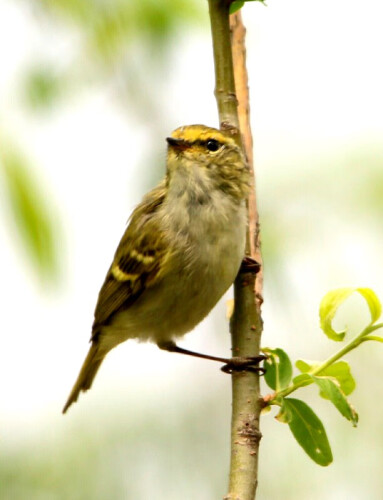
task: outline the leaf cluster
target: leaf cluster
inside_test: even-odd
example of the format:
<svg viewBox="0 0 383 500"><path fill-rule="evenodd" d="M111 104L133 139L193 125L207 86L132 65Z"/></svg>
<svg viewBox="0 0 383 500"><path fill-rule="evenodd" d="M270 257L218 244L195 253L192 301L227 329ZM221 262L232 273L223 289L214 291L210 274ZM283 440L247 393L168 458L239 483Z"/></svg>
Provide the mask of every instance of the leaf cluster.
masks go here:
<svg viewBox="0 0 383 500"><path fill-rule="evenodd" d="M351 372L349 364L341 358L364 342L369 341L383 342L383 338L372 334L376 330L383 328L383 323L377 323L382 311L380 301L374 292L368 288L350 288L337 288L327 293L322 300L319 308L320 326L325 335L331 340L338 342L344 342L347 330L336 331L333 326L333 320L340 306L355 292L360 294L367 303L370 314L370 322L360 333L337 352L323 362L315 361L309 361L300 359L295 362L295 367L301 372L293 378L293 368L289 357L285 351L279 348L267 348L261 349L268 358L264 361L265 375L265 380L269 387L276 392L265 398L266 409L272 405L279 406L280 410L276 418L280 422L287 423L294 437L308 455L319 465L328 466L333 460L331 449L324 426L319 418L315 413L305 402L298 399L288 397L291 393L303 387L314 384L319 390L319 395L333 404L340 414L356 427L358 422L358 415L347 398L355 389L356 384Z"/></svg>

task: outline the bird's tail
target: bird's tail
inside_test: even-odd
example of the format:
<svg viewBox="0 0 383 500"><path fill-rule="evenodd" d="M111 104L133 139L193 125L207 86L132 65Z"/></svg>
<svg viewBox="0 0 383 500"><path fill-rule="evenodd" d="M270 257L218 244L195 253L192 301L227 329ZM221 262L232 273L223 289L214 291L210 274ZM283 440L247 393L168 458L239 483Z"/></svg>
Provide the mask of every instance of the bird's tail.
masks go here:
<svg viewBox="0 0 383 500"><path fill-rule="evenodd" d="M99 344L97 341L93 341L88 353L83 364L77 379L75 383L64 407L62 413L66 412L72 403L76 402L81 391L84 392L91 388L92 383L103 360L107 352L100 350Z"/></svg>

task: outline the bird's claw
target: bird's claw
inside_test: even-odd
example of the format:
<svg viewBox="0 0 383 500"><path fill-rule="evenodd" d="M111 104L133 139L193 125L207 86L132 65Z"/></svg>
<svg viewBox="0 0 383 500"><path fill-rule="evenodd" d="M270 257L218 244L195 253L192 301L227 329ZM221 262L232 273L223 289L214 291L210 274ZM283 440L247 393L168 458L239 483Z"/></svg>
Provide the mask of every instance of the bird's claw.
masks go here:
<svg viewBox="0 0 383 500"><path fill-rule="evenodd" d="M262 355L251 357L234 357L230 359L230 361L221 368L222 371L230 374L234 372L248 371L254 373L262 375L267 371L263 368L258 366L260 362L266 359L266 356Z"/></svg>
<svg viewBox="0 0 383 500"><path fill-rule="evenodd" d="M247 256L245 256L242 261L241 263L240 270L239 272L243 274L245 273L249 273L256 274L260 271L261 267L261 264L257 261L251 257Z"/></svg>

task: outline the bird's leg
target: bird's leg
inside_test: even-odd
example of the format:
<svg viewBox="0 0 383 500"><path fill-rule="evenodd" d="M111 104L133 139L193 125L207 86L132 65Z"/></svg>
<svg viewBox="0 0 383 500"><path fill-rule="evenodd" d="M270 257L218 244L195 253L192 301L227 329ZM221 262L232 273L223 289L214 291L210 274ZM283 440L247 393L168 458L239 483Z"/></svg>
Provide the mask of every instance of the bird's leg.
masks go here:
<svg viewBox="0 0 383 500"><path fill-rule="evenodd" d="M241 357L225 358L208 355L199 353L182 348L178 346L172 341L168 341L166 342L160 342L157 344L160 349L168 351L192 356L224 363L226 364L220 369L226 373L231 373L234 371L249 371L262 374L266 371L257 365L267 357L262 355L253 357Z"/></svg>
<svg viewBox="0 0 383 500"><path fill-rule="evenodd" d="M228 363L231 359L213 356L195 352L182 348L178 346L172 341L162 342L157 344L160 349L165 350L169 352L173 352L192 356L216 361L224 363Z"/></svg>
<svg viewBox="0 0 383 500"><path fill-rule="evenodd" d="M258 366L260 362L267 358L262 355L251 357L243 357L223 358L199 353L182 348L178 346L173 341L157 342L158 347L169 352L173 352L224 363L226 364L220 369L226 373L231 373L234 371L249 371L262 374L265 372L265 369ZM256 274L261 270L261 265L254 259L246 255L241 262L239 273L249 273Z"/></svg>

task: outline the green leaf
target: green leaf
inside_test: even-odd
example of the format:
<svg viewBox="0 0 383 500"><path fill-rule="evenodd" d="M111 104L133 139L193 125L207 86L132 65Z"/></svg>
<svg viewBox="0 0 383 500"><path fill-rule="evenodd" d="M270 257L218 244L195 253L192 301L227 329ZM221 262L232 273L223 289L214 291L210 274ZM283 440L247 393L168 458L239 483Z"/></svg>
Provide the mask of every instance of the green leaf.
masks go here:
<svg viewBox="0 0 383 500"><path fill-rule="evenodd" d="M341 360L333 364L321 371L318 375L322 377L323 376L327 376L335 378L339 384L342 391L345 395L349 395L355 390L356 384L355 380L351 373L349 364L345 361Z"/></svg>
<svg viewBox="0 0 383 500"><path fill-rule="evenodd" d="M288 404L285 404L286 399L283 399L279 413L275 416L275 419L282 423L290 424L289 423L293 417L292 413Z"/></svg>
<svg viewBox="0 0 383 500"><path fill-rule="evenodd" d="M244 0L237 0L239 1L234 1L230 4L230 8L229 13L232 14L241 9L243 6L245 2Z"/></svg>
<svg viewBox="0 0 383 500"><path fill-rule="evenodd" d="M57 226L53 224L51 216L53 211L52 206L48 207L44 201L43 192L37 184L29 166L21 154L12 149L3 148L1 152L0 164L3 168L1 173L4 181L6 195L11 214L16 224L22 245L27 253L40 277L51 280L57 277L58 263L55 243L57 239L56 230Z"/></svg>
<svg viewBox="0 0 383 500"><path fill-rule="evenodd" d="M336 332L332 327L332 321L339 307L355 290L354 288L338 288L327 293L323 298L320 304L320 308L319 312L320 318L320 325L325 334L331 339L335 341L343 341L347 330Z"/></svg>
<svg viewBox="0 0 383 500"><path fill-rule="evenodd" d="M358 420L358 415L354 409L347 400L344 394L341 390L339 386L334 380L328 377L322 377L312 376L315 383L319 386L321 393L325 395L325 397L331 401L338 410L347 420L351 421L353 426L356 427Z"/></svg>
<svg viewBox="0 0 383 500"><path fill-rule="evenodd" d="M356 291L363 296L367 303L370 311L371 319L371 325L375 323L380 317L382 313L382 309L381 304L377 296L374 291L369 288L357 288Z"/></svg>
<svg viewBox="0 0 383 500"><path fill-rule="evenodd" d="M295 385L299 384L301 388L302 387L309 385L313 383L312 377L308 374L304 373L294 377L292 381L294 385Z"/></svg>
<svg viewBox="0 0 383 500"><path fill-rule="evenodd" d="M335 331L332 326L332 321L339 307L352 293L357 292L366 300L371 316L371 322L369 326L374 324L378 320L381 315L382 310L380 302L374 291L368 288L350 288L341 288L333 290L327 293L323 298L320 305L320 309L319 313L320 317L320 325L325 334L331 339L337 341L342 341L346 333L346 329L339 332Z"/></svg>
<svg viewBox="0 0 383 500"><path fill-rule="evenodd" d="M326 466L330 464L333 459L331 450L325 430L321 421L309 406L301 400L290 398L285 398L278 418L280 421L288 423L291 431L297 441L307 454L318 464L322 466Z"/></svg>
<svg viewBox="0 0 383 500"><path fill-rule="evenodd" d="M349 364L345 361L342 360L335 363L320 371L317 375L322 376L329 376L335 378L338 382L342 391L347 395L351 394L354 390L356 386L355 381L351 373ZM295 364L298 369L304 374L309 374L307 373L312 372L320 366L320 363L316 361L311 361L297 360ZM301 374L293 379L293 382L296 383L297 379L301 380L298 378L303 376ZM321 397L325 397L322 393ZM307 383L303 385L308 385Z"/></svg>
<svg viewBox="0 0 383 500"><path fill-rule="evenodd" d="M279 348L272 349L270 348L265 348L261 350L268 356L264 363L264 367L266 371L264 377L267 384L274 390L279 391L288 387L292 377L292 364L286 352Z"/></svg>
<svg viewBox="0 0 383 500"><path fill-rule="evenodd" d="M229 13L232 14L242 8L245 2L256 1L260 2L261 3L266 6L265 0L235 0L230 4L230 8Z"/></svg>
<svg viewBox="0 0 383 500"><path fill-rule="evenodd" d="M306 373L316 368L321 363L314 361L309 361L301 360L301 359L296 361L295 365L302 373Z"/></svg>
<svg viewBox="0 0 383 500"><path fill-rule="evenodd" d="M269 406L264 406L261 411L261 415L266 415L264 414L270 413L271 409L271 405L267 405Z"/></svg>

